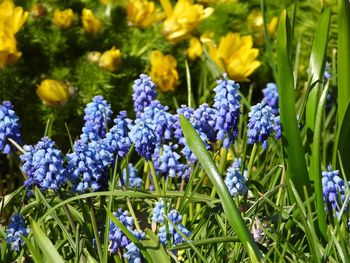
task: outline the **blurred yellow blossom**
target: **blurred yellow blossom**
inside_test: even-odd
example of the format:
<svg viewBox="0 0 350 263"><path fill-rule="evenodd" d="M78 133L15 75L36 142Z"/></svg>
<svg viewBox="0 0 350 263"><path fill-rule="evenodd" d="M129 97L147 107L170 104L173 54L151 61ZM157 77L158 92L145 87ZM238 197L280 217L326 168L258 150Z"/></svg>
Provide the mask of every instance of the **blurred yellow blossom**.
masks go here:
<svg viewBox="0 0 350 263"><path fill-rule="evenodd" d="M36 92L39 97L43 102L46 105L54 107L58 107L64 105L67 101L70 95L70 90L68 86L62 82L60 81L49 79L47 79L42 81L40 85L37 88Z"/></svg>
<svg viewBox="0 0 350 263"><path fill-rule="evenodd" d="M93 34L97 32L101 29L102 25L101 21L97 18L94 15L90 9L83 8L82 15L81 17L83 25L83 27L86 33L89 33Z"/></svg>
<svg viewBox="0 0 350 263"><path fill-rule="evenodd" d="M46 10L45 6L44 6L41 4L35 4L33 5L32 5L30 13L33 18L38 18L44 16L46 14Z"/></svg>
<svg viewBox="0 0 350 263"><path fill-rule="evenodd" d="M199 4L193 4L191 0L179 0L174 7L170 16L168 16L164 22L163 27L163 32L168 40L173 43L175 43L181 40L188 38L193 30L196 28L201 21L209 16L213 13L214 9L210 7L206 8Z"/></svg>
<svg viewBox="0 0 350 263"><path fill-rule="evenodd" d="M0 31L0 68L2 68L8 64L12 64L16 62L19 58L21 55L21 51L20 53L17 49L16 43L17 44L15 36L8 30L2 30L4 31Z"/></svg>
<svg viewBox="0 0 350 263"><path fill-rule="evenodd" d="M207 31L205 32L200 36L200 40L202 43L206 43L213 42L214 34L214 32Z"/></svg>
<svg viewBox="0 0 350 263"><path fill-rule="evenodd" d="M72 26L74 16L73 11L72 9L60 10L56 9L54 12L52 22L54 25L62 29L67 29Z"/></svg>
<svg viewBox="0 0 350 263"><path fill-rule="evenodd" d="M192 37L190 40L188 50L187 48L187 53L188 57L192 60L194 60L198 57L203 53L202 45L199 39L195 37Z"/></svg>
<svg viewBox="0 0 350 263"><path fill-rule="evenodd" d="M209 43L208 46L209 55L222 70L226 71L231 78L236 81L247 81L249 76L261 65L261 62L256 59L259 53L258 49L253 48L253 43L252 36L241 36L237 33L233 33L229 32L226 36L221 37L220 42L218 48L214 43Z"/></svg>
<svg viewBox="0 0 350 263"><path fill-rule="evenodd" d="M87 56L89 61L93 63L98 63L100 59L101 55L101 53L97 51L91 51L93 52L89 52Z"/></svg>
<svg viewBox="0 0 350 263"><path fill-rule="evenodd" d="M109 50L104 52L99 59L99 66L104 69L111 72L117 70L121 62L121 54L120 50L115 48L116 47L113 47Z"/></svg>
<svg viewBox="0 0 350 263"><path fill-rule="evenodd" d="M177 63L175 58L171 55L165 55L158 51L152 51L150 56L151 70L150 74L151 78L157 85L160 90L165 92L168 91L174 91L178 83L179 78L178 73L176 69Z"/></svg>
<svg viewBox="0 0 350 263"><path fill-rule="evenodd" d="M250 28L254 33L254 37L255 41L258 45L262 45L264 42L264 23L262 14L260 10L253 10L248 16L248 24ZM276 31L278 22L278 18L277 17L273 17L269 23L267 25L267 29L270 36L274 35Z"/></svg>
<svg viewBox="0 0 350 263"><path fill-rule="evenodd" d="M272 37L276 32L278 23L278 19L275 15L275 17L273 17L267 27L269 33Z"/></svg>
<svg viewBox="0 0 350 263"><path fill-rule="evenodd" d="M28 16L28 12L24 12L22 7L16 7L13 2L9 0L5 0L0 3L0 68L2 68L8 64L12 64L16 62L22 54L17 49L17 43L15 35L20 29L26 20Z"/></svg>
<svg viewBox="0 0 350 263"><path fill-rule="evenodd" d="M11 0L4 0L0 5L0 31L7 30L9 30L12 34L16 34L20 29L26 20L28 16L28 12L24 12L24 11L22 7L16 7L14 4Z"/></svg>
<svg viewBox="0 0 350 263"><path fill-rule="evenodd" d="M157 11L155 5L155 3L151 1L141 0L128 0L127 13L128 24L132 26L139 26L137 27L145 28L150 27L155 20L157 15Z"/></svg>

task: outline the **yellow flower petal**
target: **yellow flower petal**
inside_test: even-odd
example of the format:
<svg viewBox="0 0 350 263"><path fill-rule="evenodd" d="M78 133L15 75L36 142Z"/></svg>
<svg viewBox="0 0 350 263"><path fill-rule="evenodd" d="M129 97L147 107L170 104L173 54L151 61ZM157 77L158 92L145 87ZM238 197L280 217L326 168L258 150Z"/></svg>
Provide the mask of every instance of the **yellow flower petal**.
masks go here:
<svg viewBox="0 0 350 263"><path fill-rule="evenodd" d="M44 104L49 106L56 107L64 105L68 99L70 95L69 87L65 84L63 82L50 79L45 79L47 80L42 81L40 85L37 88L36 92L39 97L43 102Z"/></svg>
<svg viewBox="0 0 350 263"><path fill-rule="evenodd" d="M81 17L83 25L84 30L86 33L93 34L97 32L101 29L102 25L101 21L97 18L94 15L90 9L83 8L82 15Z"/></svg>

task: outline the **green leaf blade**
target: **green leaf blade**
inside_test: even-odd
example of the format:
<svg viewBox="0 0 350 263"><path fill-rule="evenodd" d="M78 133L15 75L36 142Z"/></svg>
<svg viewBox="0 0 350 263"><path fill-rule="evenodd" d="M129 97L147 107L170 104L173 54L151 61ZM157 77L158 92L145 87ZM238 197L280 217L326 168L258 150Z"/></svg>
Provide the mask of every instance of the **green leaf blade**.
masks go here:
<svg viewBox="0 0 350 263"><path fill-rule="evenodd" d="M304 185L309 190L310 186L305 158L296 116L293 72L290 60L289 49L291 40L290 37L290 25L286 11L284 11L281 16L277 32L277 60L278 76L277 80L279 93L280 117L282 128L282 143L284 152L283 155L288 177L292 180L299 194L302 195Z"/></svg>
<svg viewBox="0 0 350 263"><path fill-rule="evenodd" d="M230 224L233 228L247 251L252 261L259 261L262 259L262 255L253 238L245 224L242 217L229 192L213 160L197 132L184 116L180 115L180 119L181 127L185 137L187 145L196 156L202 166L216 189L222 203L224 211Z"/></svg>
<svg viewBox="0 0 350 263"><path fill-rule="evenodd" d="M33 233L35 240L42 251L47 261L47 262L64 263L64 261L54 246L51 241L42 230L37 222L33 220L31 225Z"/></svg>

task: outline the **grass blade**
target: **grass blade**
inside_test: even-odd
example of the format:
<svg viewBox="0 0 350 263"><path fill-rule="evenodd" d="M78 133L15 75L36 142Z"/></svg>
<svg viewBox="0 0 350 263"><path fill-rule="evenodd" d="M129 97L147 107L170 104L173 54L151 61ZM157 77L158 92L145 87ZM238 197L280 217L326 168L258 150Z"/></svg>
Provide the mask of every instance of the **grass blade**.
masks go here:
<svg viewBox="0 0 350 263"><path fill-rule="evenodd" d="M338 0L338 62L337 66L338 78L338 121L342 120L348 105L350 98L350 48L349 50L350 42L350 4L349 0Z"/></svg>
<svg viewBox="0 0 350 263"><path fill-rule="evenodd" d="M207 150L199 135L193 127L184 116L180 115L180 119L181 127L183 131L187 144L196 156L216 189L221 200L224 211L227 217L228 221L235 231L249 254L252 261L259 261L262 259L262 255L253 238L245 224L242 217L221 176L211 156Z"/></svg>
<svg viewBox="0 0 350 263"><path fill-rule="evenodd" d="M165 263L170 262L169 258L164 249L163 245L160 243L159 239L150 229L146 229L145 231L146 235L146 239L141 241L141 242L146 250L149 254L153 261L154 262L163 262Z"/></svg>
<svg viewBox="0 0 350 263"><path fill-rule="evenodd" d="M308 134L311 135L310 139L312 139L312 135L314 131L315 120L317 107L321 93L322 83L324 74L326 59L326 54L328 41L328 37L330 25L330 9L326 9L322 14L319 20L314 40L311 54L310 58L309 73L309 80L308 82L311 87L316 81L316 83L310 91L307 102L306 107L306 123L305 125L308 130Z"/></svg>
<svg viewBox="0 0 350 263"><path fill-rule="evenodd" d="M299 194L303 196L303 188L305 185L309 191L310 187L304 153L304 152L298 127L298 123L296 118L294 86L293 72L289 55L291 50L290 25L286 11L283 11L280 20L277 33L277 60L278 76L277 80L280 98L280 117L282 128L282 141L284 153L283 155L288 178L293 182Z"/></svg>
<svg viewBox="0 0 350 263"><path fill-rule="evenodd" d="M321 154L321 140L322 132L321 134L322 128L322 121L325 109L325 105L329 86L329 81L328 81L322 93L319 103L316 116L315 123L311 158L309 171L310 175L313 175L316 195L316 203L318 219L318 225L321 233L327 241L327 233L326 218L324 210L324 206L322 186L321 166L321 162L320 158Z"/></svg>
<svg viewBox="0 0 350 263"><path fill-rule="evenodd" d="M37 222L33 220L31 225L34 237L36 242L42 251L44 256L45 256L46 262L64 263L64 261L54 246L51 241L41 229Z"/></svg>
<svg viewBox="0 0 350 263"><path fill-rule="evenodd" d="M337 64L338 80L338 123L337 132L333 155L333 167L335 167L338 150L342 160L350 160L350 153L348 150L350 147L350 140L343 140L350 137L349 122L350 117L349 114L350 88L350 48L349 50L350 42L350 2L347 0L338 0L338 54L337 58L338 62ZM350 162L344 162L344 168L346 175L350 175Z"/></svg>

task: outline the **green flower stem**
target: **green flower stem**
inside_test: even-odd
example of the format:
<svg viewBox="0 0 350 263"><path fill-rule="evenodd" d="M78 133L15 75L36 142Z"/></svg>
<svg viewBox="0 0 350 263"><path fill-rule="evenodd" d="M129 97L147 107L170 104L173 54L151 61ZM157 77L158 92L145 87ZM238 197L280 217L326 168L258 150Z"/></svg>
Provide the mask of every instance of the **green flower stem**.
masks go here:
<svg viewBox="0 0 350 263"><path fill-rule="evenodd" d="M159 197L161 196L161 192L158 181L154 165L152 161L148 161L148 166L149 164L151 174L155 188L156 193L160 196Z"/></svg>
<svg viewBox="0 0 350 263"><path fill-rule="evenodd" d="M148 173L148 162L145 162L144 167L144 174L146 174L145 186L145 190L149 190L150 188L150 177Z"/></svg>
<svg viewBox="0 0 350 263"><path fill-rule="evenodd" d="M257 152L258 146L256 143L254 143L252 151L250 157L248 167L247 173L246 177L251 180L250 175L252 171L254 160Z"/></svg>
<svg viewBox="0 0 350 263"><path fill-rule="evenodd" d="M63 208L66 214L69 221L70 225L72 229L73 234L75 235L76 233L76 226L71 213L69 209L67 204L65 204L64 203Z"/></svg>
<svg viewBox="0 0 350 263"><path fill-rule="evenodd" d="M106 263L108 262L108 248L109 236L110 224L110 220L108 216L106 216L106 221L105 225L106 225L105 229L104 244L103 258L103 262ZM111 184L109 190L111 192L113 192L117 175L118 159L118 157L115 161L115 163L113 171ZM114 200L112 195L110 195L109 198L108 207L109 211L112 211L113 207ZM126 160L128 157L127 155Z"/></svg>
<svg viewBox="0 0 350 263"><path fill-rule="evenodd" d="M99 257L99 258L102 262L103 257L102 252L102 248L100 239L98 231L97 223L95 213L94 207L91 198L87 198L88 203L90 208L89 211L90 218L92 223L92 226L94 234L96 240L96 244Z"/></svg>
<svg viewBox="0 0 350 263"><path fill-rule="evenodd" d="M220 154L220 158L219 171L222 176L223 174L223 172L226 166L227 160L228 149L224 147L222 149L222 154ZM211 195L209 196L214 197L215 197L216 194L216 190L214 186L212 189Z"/></svg>

